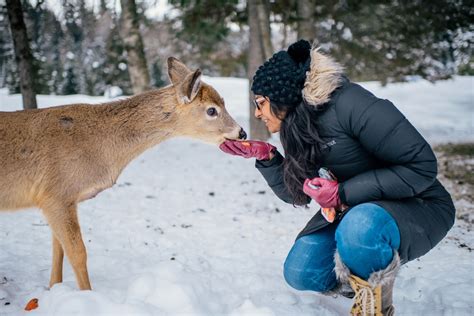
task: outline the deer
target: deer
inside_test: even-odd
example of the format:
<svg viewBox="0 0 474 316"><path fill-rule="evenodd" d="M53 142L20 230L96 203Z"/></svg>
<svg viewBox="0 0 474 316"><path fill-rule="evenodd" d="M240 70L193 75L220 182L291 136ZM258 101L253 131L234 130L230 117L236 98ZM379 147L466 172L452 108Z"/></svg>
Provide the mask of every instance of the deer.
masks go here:
<svg viewBox="0 0 474 316"><path fill-rule="evenodd" d="M93 198L100 192L113 186L124 168L135 158L146 150L173 137L190 137L212 144L219 145L227 139L236 140L247 138L245 131L228 113L223 99L213 87L201 81L202 74L200 69L193 71L175 57L169 57L167 61L170 84L160 89L151 90L123 99L100 104L73 104L47 108L6 112L0 112L0 210L16 210L33 207L41 210L52 232L52 265L49 287L62 282L64 253L72 266L79 290L92 290L87 268L87 253L82 237L77 213L78 203Z"/></svg>

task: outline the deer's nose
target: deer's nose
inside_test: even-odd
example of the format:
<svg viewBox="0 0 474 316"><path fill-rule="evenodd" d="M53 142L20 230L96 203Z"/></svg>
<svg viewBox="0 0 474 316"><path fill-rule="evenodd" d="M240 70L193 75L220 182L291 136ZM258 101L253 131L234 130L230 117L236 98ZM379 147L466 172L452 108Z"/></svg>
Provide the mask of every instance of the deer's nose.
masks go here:
<svg viewBox="0 0 474 316"><path fill-rule="evenodd" d="M247 138L247 134L246 133L243 129L242 127L241 130L239 132L239 139L243 139L244 140Z"/></svg>

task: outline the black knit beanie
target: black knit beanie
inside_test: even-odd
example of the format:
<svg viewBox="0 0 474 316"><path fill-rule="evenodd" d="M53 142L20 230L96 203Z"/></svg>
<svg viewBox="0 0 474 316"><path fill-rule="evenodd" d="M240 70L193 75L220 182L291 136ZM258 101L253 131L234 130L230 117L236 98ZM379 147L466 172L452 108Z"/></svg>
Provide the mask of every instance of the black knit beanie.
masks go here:
<svg viewBox="0 0 474 316"><path fill-rule="evenodd" d="M306 73L309 69L311 60L310 58L311 46L309 42L305 40L300 40L290 45L287 51L281 51L276 53L257 70L254 76L251 89L255 95L261 95L269 97L270 100L281 104L297 106L302 100L302 91L306 77Z"/></svg>

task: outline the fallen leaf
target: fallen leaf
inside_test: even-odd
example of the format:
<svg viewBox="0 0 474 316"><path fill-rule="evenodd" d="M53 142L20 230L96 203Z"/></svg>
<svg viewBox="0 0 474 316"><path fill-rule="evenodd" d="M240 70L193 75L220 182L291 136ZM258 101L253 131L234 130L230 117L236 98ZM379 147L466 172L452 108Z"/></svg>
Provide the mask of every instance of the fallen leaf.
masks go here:
<svg viewBox="0 0 474 316"><path fill-rule="evenodd" d="M26 311L30 311L35 309L38 308L38 299L36 298L31 299L26 305L25 308Z"/></svg>

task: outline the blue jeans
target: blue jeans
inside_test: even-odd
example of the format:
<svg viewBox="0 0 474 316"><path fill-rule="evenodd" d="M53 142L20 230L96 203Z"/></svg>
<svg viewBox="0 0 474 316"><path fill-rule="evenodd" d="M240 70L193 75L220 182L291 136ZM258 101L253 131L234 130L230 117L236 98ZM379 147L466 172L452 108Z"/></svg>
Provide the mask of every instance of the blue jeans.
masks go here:
<svg viewBox="0 0 474 316"><path fill-rule="evenodd" d="M308 290L323 292L333 289L337 283L334 267L334 254L337 249L343 261L352 273L366 280L372 272L386 268L393 258L393 251L400 248L400 235L398 227L394 219L384 208L372 203L365 203L353 207L344 217L338 225L330 225L313 234L307 235L297 239L289 253L284 265L284 276L289 285L298 290Z"/></svg>

